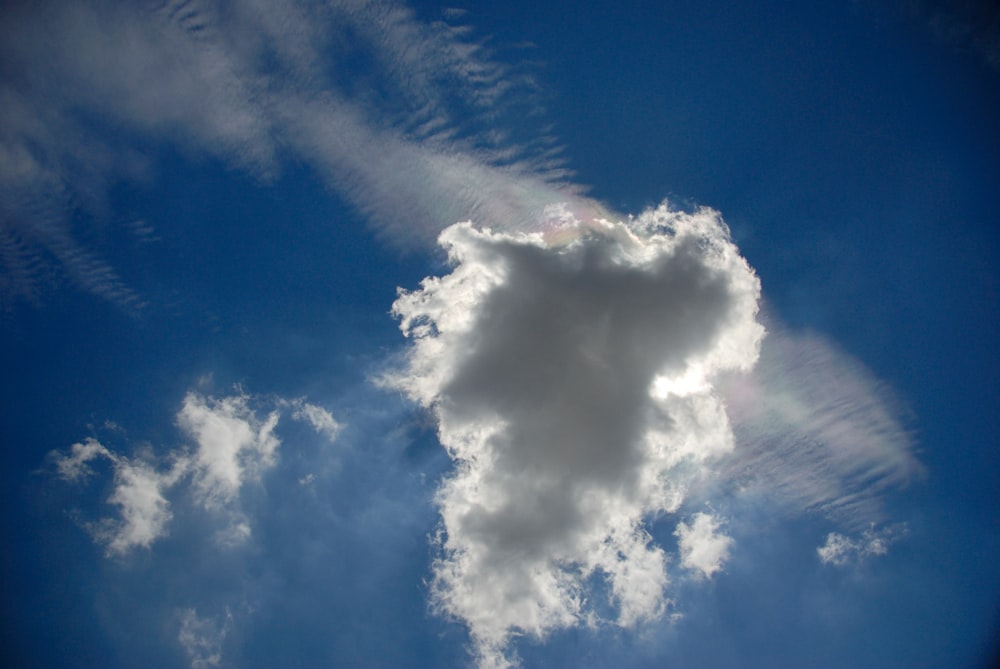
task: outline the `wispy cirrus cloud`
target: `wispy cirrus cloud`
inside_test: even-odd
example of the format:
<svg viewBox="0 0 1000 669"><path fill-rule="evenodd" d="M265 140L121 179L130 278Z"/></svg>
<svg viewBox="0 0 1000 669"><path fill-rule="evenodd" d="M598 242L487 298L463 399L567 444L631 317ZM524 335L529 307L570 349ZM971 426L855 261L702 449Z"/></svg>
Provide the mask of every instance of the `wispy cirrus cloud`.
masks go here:
<svg viewBox="0 0 1000 669"><path fill-rule="evenodd" d="M301 398L287 402L292 409L291 417L295 420L306 422L317 432L325 436L332 441L338 436L343 427L332 415L329 411L324 408L308 402Z"/></svg>
<svg viewBox="0 0 1000 669"><path fill-rule="evenodd" d="M106 190L121 179L149 178L157 166L145 156L148 146L176 146L186 153L211 155L265 180L280 171L286 159L305 160L394 241L404 245L431 243L441 228L468 217L490 224L529 223L551 203L564 200L598 211L570 182L553 140L541 131L520 136L505 131L505 115L537 108L530 80L493 61L488 50L461 24L419 21L410 9L392 2L218 2L190 0L160 4L48 3L11 9L0 26L0 54L17 68L0 86L5 123L0 131L0 259L6 305L21 299L38 303L49 275L66 275L80 287L130 309L141 308L142 299L97 251L83 245L75 228L107 215Z"/></svg>
<svg viewBox="0 0 1000 669"><path fill-rule="evenodd" d="M924 469L915 456L913 439L902 409L889 388L858 361L818 334L792 332L773 321L762 347L760 361L752 372L726 379L719 385L740 446L726 461L727 477L739 495L766 497L791 514L813 510L852 530L887 520L882 505L884 495L922 477Z"/></svg>

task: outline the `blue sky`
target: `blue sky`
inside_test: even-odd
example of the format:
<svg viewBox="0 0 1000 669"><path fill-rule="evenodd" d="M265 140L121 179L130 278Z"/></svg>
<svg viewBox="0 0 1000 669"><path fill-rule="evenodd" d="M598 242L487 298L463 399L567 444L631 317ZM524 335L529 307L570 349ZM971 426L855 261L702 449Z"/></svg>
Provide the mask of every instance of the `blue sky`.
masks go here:
<svg viewBox="0 0 1000 669"><path fill-rule="evenodd" d="M4 664L20 667L915 667L985 667L995 658L999 600L997 294L1000 54L996 12L985 3L633 3L569 3L189 2L158 3L9 3L0 13L0 312Z"/></svg>

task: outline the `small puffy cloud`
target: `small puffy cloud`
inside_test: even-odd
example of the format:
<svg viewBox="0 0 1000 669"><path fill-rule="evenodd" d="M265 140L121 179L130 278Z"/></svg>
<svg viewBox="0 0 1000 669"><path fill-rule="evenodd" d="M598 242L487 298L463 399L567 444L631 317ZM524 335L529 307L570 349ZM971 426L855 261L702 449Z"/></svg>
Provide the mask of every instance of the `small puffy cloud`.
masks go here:
<svg viewBox="0 0 1000 669"><path fill-rule="evenodd" d="M173 468L165 472L159 472L150 464L143 462L131 462L123 458L116 463L115 474L115 488L107 502L120 507L120 519L116 521L106 521L95 526L95 535L107 545L108 554L124 555L136 547L148 548L154 541L166 533L166 526L172 516L164 491L176 483L187 467L187 460L179 460Z"/></svg>
<svg viewBox="0 0 1000 669"><path fill-rule="evenodd" d="M341 424L335 420L328 410L300 399L291 403L293 410L291 416L294 420L303 421L309 424L316 432L325 436L332 441L336 438L342 428Z"/></svg>
<svg viewBox="0 0 1000 669"><path fill-rule="evenodd" d="M194 443L169 450L165 458L157 460L148 449L133 457L115 453L92 437L72 445L66 454L55 452L49 455L60 478L74 483L94 474L90 463L103 459L113 467L114 487L106 502L119 508L118 516L87 524L96 541L106 546L108 555L124 555L138 547L147 548L158 539L166 535L172 515L168 493L188 494L196 504L226 519L226 524L215 535L219 545L230 546L244 543L252 534L251 524L240 509L240 494L245 484L257 481L276 464L280 441L275 432L282 411L292 407L293 418L306 421L320 433L332 439L340 427L328 411L304 401L274 400L274 407L260 416L250 396L242 392L229 397L215 398L191 392L185 396L176 418L177 425Z"/></svg>
<svg viewBox="0 0 1000 669"><path fill-rule="evenodd" d="M706 578L711 578L715 572L720 571L729 554L733 542L732 538L720 532L720 522L709 513L698 513L693 516L690 524L683 522L678 523L675 534L678 538L680 554L683 566L696 572Z"/></svg>
<svg viewBox="0 0 1000 669"><path fill-rule="evenodd" d="M413 343L406 368L386 380L434 413L441 441L456 465L436 494L441 516L441 558L434 564L433 597L437 609L469 626L480 668L511 666L506 649L511 636L522 634L540 638L552 631L595 619L586 584L594 575L607 581L618 624L626 627L661 615L666 605L666 555L643 528L644 518L679 509L687 483L712 459L732 449L732 437L722 403L712 390L712 380L723 370L747 370L757 358L763 328L756 321L759 281L732 243L719 215L709 209L686 215L664 205L626 223L581 223L565 211L541 234L505 234L458 223L439 237L454 267L450 275L426 278L415 292L402 292L392 308Z"/></svg>
<svg viewBox="0 0 1000 669"><path fill-rule="evenodd" d="M873 525L859 535L852 537L836 532L830 532L827 536L824 544L816 549L821 563L837 566L843 566L861 561L874 556L882 556L887 554L890 545L906 534L905 524L877 529Z"/></svg>
<svg viewBox="0 0 1000 669"><path fill-rule="evenodd" d="M96 541L105 545L108 555L123 555L137 547L147 548L158 538L166 534L166 526L172 516L164 491L175 484L188 468L188 460L182 457L176 460L172 467L160 473L154 465L139 458L131 459L113 453L95 439L89 438L84 441L73 445L66 456L53 452L52 457L61 478L71 481L77 481L93 473L87 463L96 459L106 459L111 463L114 473L114 488L107 502L119 508L119 517L89 524L89 528Z"/></svg>
<svg viewBox="0 0 1000 669"><path fill-rule="evenodd" d="M61 478L68 481L77 481L88 477L94 473L87 463L98 458L104 458L114 461L114 456L99 442L93 438L87 438L82 442L71 445L70 454L63 456L58 453L50 454Z"/></svg>
<svg viewBox="0 0 1000 669"><path fill-rule="evenodd" d="M199 617L195 609L186 609L181 612L178 641L185 650L191 661L191 669L206 669L220 666L222 659L222 644L231 626L232 616L228 609L221 623L218 618L204 617Z"/></svg>
<svg viewBox="0 0 1000 669"><path fill-rule="evenodd" d="M243 394L221 399L206 398L196 393L188 393L177 418L178 425L195 440L196 449L193 455L195 497L207 508L218 509L235 500L245 480L258 480L262 473L274 465L280 441L274 433L280 413L272 410L264 420L260 420L248 405L249 397Z"/></svg>

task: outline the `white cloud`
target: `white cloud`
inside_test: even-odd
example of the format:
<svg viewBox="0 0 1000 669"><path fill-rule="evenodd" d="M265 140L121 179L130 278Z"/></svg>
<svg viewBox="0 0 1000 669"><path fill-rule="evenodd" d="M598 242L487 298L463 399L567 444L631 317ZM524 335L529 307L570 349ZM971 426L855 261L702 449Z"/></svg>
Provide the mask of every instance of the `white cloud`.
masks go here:
<svg viewBox="0 0 1000 669"><path fill-rule="evenodd" d="M627 223L579 222L563 212L544 234L504 234L458 224L440 234L454 267L448 276L424 279L418 291L401 293L393 308L404 333L413 339L407 368L387 381L435 413L441 441L457 465L436 495L442 518L441 557L434 566L433 602L439 610L468 624L481 667L508 666L507 643L516 633L538 637L593 617L584 582L593 575L607 578L619 625L630 626L663 613L666 556L643 529L644 517L678 510L686 484L710 459L732 449L732 437L721 403L711 390L711 381L720 371L749 368L756 359L763 328L755 320L760 285L715 212L705 209L689 215L662 206Z"/></svg>
<svg viewBox="0 0 1000 669"><path fill-rule="evenodd" d="M678 523L675 534L678 538L682 565L688 569L695 570L705 578L711 578L714 573L721 570L724 562L728 559L730 549L733 543L732 538L720 532L720 521L709 513L698 513L693 516L690 525L683 522Z"/></svg>
<svg viewBox="0 0 1000 669"><path fill-rule="evenodd" d="M328 411L302 400L274 400L274 407L261 418L252 406L254 398L244 393L218 399L190 392L185 397L176 418L177 424L194 442L193 447L182 446L168 452L165 467L157 461L148 448L132 458L115 453L92 437L72 445L67 455L55 452L49 455L61 479L68 481L80 481L92 475L91 462L102 458L112 464L114 475L114 488L106 502L119 508L118 517L87 524L96 541L105 545L109 555L124 555L138 547L149 548L153 542L167 534L167 527L172 517L167 491L180 488L175 494L189 494L195 503L225 519L225 523L215 534L218 545L231 546L245 542L252 535L252 526L239 507L240 494L245 485L257 481L276 464L280 441L275 433L282 409L293 408L293 417L308 422L319 433L332 440L339 429L339 424ZM190 486L178 486L186 478Z"/></svg>
<svg viewBox="0 0 1000 669"><path fill-rule="evenodd" d="M64 480L77 481L92 474L87 462L100 458L111 461L114 471L114 488L107 502L119 508L119 518L88 524L94 539L106 546L108 555L123 555L138 547L148 548L154 541L166 533L166 526L172 516L164 491L174 485L186 472L189 462L185 457L176 458L171 467L160 473L154 465L139 458L130 459L113 453L92 437L73 445L68 455L52 454L59 474Z"/></svg>
<svg viewBox="0 0 1000 669"><path fill-rule="evenodd" d="M39 302L54 263L83 289L132 309L143 302L111 266L79 242L70 221L75 209L99 219L106 208L105 193L116 181L148 176L154 168L136 146L167 142L193 154L207 153L265 179L277 173L287 156L316 168L380 229L401 244L431 243L443 225L472 216L484 224L529 224L553 201L570 200L579 210L602 211L568 182L552 139L541 132L514 140L503 129L525 128L525 112L534 110L531 80L503 68L463 26L418 20L412 11L397 3L343 0L325 3L196 0L164 3L158 9L145 4L41 2L11 10L0 27L0 58L18 65L0 87L0 300ZM371 66L350 76L341 63L355 58L362 52ZM106 118L114 133L80 119Z"/></svg>
<svg viewBox="0 0 1000 669"><path fill-rule="evenodd" d="M86 438L83 442L72 444L69 455L61 456L56 452L50 455L56 465L60 478L69 481L76 481L90 476L94 473L87 463L98 458L104 458L114 461L115 457L99 442L93 438Z"/></svg>
<svg viewBox="0 0 1000 669"><path fill-rule="evenodd" d="M903 412L893 400L891 390L855 359L817 335L790 332L769 323L769 334L763 343L759 364L749 373L728 378L720 386L739 446L725 464L728 478L748 494L760 494L778 502L792 514L813 509L855 530L884 519L880 499L887 490L904 485L924 471L913 454L913 441L902 420Z"/></svg>
<svg viewBox="0 0 1000 669"><path fill-rule="evenodd" d="M864 560L870 557L887 555L890 545L906 534L906 525L897 525L876 529L873 524L868 529L856 536L852 537L836 532L830 532L827 536L824 544L817 548L817 553L822 563L841 567Z"/></svg>
<svg viewBox="0 0 1000 669"><path fill-rule="evenodd" d="M336 438L342 428L341 424L335 420L330 412L319 406L301 400L297 400L291 403L293 409L292 416L293 420L305 421L317 432L325 436L332 441Z"/></svg>
<svg viewBox="0 0 1000 669"><path fill-rule="evenodd" d="M192 669L206 669L220 666L222 659L222 644L230 629L232 622L232 614L227 610L221 623L218 618L199 617L195 609L186 609L181 612L180 626L178 640L190 658Z"/></svg>
<svg viewBox="0 0 1000 669"><path fill-rule="evenodd" d="M569 182L548 137L514 141L493 130L516 81L457 26L425 23L394 2L194 2L166 2L157 10L111 3L52 3L42 12L17 7L0 28L0 57L18 65L0 89L0 299L39 301L50 255L79 286L122 305L142 304L113 268L79 243L68 221L74 206L97 212L108 183L148 172L131 141L173 143L268 179L288 153L319 171L382 231L403 242L434 239L443 225L473 217L484 231L460 224L441 235L456 268L398 299L394 310L414 344L407 371L391 381L437 415L441 441L457 464L437 495L442 517L442 558L435 566L435 604L470 625L483 666L506 664L505 649L512 634L542 635L588 617L587 578L607 576L621 626L659 615L665 605L665 555L642 528L648 516L677 511L711 459L730 453L723 476L748 491L775 496L790 510L816 509L849 523L866 522L877 512L877 494L918 471L909 439L876 381L862 367L817 339L780 334L765 341L761 370L716 387L720 370L746 370L756 357L762 331L754 319L760 286L713 212L649 212L628 224L589 223L604 211ZM216 400L191 393L176 420L195 442L166 472L144 460L129 461L96 442L77 444L59 467L64 479L83 478L96 457L114 463L120 520L104 526L109 547L147 546L164 532L171 515L166 492L190 473L190 493L199 504L231 515L220 541L239 542L252 528L238 510L239 492L276 463L278 411L259 418L244 395ZM681 559L710 576L724 560L724 537L696 514L681 539ZM336 57L350 57L348 32L375 58L370 80L343 81ZM333 439L340 425L324 409L302 403L291 414ZM123 130L112 138L79 122L79 110Z"/></svg>
<svg viewBox="0 0 1000 669"><path fill-rule="evenodd" d="M221 399L207 398L195 393L188 393L177 417L178 425L195 440L196 448L192 458L195 496L207 509L220 509L235 500L245 482L259 480L262 473L274 466L280 441L274 433L279 417L279 411L271 411L263 421L248 406L249 396L242 394Z"/></svg>
<svg viewBox="0 0 1000 669"><path fill-rule="evenodd" d="M115 470L115 489L107 501L120 508L120 520L94 525L96 536L106 544L109 554L123 555L136 547L149 548L152 543L166 533L166 526L172 516L164 491L174 485L187 469L187 460L178 460L172 468L164 472L158 472L151 464L140 461L135 462L119 458Z"/></svg>

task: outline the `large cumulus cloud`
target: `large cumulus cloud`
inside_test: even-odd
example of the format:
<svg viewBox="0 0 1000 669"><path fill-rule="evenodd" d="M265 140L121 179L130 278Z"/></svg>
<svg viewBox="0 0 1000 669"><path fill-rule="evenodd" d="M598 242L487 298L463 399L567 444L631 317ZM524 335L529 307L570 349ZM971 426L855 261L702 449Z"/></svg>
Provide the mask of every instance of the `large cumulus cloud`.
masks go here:
<svg viewBox="0 0 1000 669"><path fill-rule="evenodd" d="M440 237L454 268L448 276L425 279L417 291L401 293L393 309L412 345L406 367L387 381L435 413L441 442L456 464L436 495L441 514L441 557L434 566L433 597L437 609L468 624L481 668L509 666L507 646L513 634L541 637L556 629L597 619L586 583L605 578L618 625L629 626L661 615L666 605L666 552L652 543L643 523L653 515L677 512L689 484L734 444L722 403L711 387L718 372L749 369L757 359L763 328L756 320L760 288L756 275L739 254L719 216L708 208L689 215L662 206L627 222L582 223L566 215L544 234L510 234L478 229L468 222L450 227Z"/></svg>

